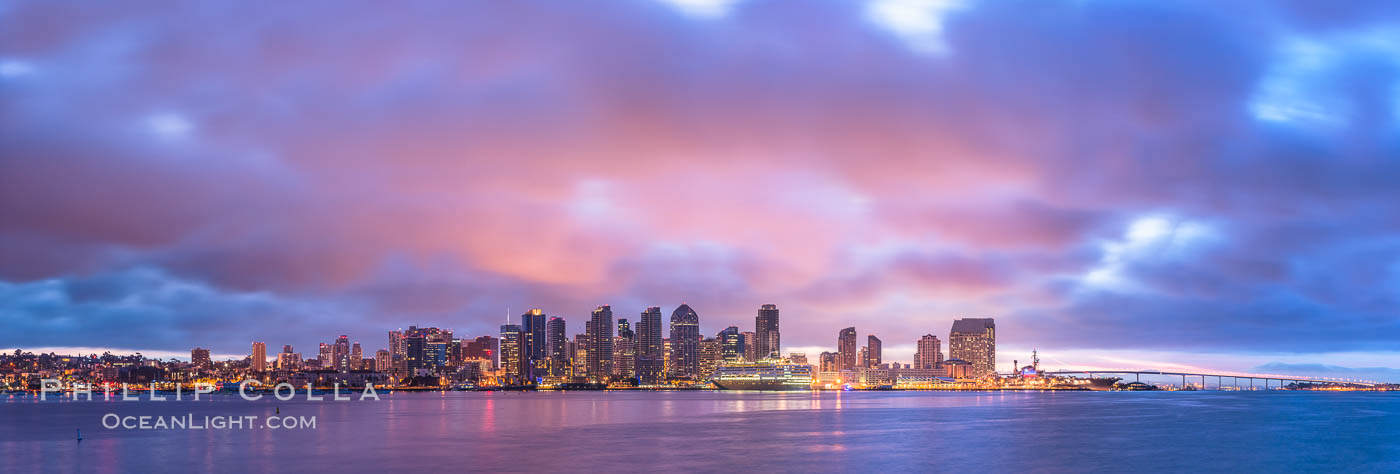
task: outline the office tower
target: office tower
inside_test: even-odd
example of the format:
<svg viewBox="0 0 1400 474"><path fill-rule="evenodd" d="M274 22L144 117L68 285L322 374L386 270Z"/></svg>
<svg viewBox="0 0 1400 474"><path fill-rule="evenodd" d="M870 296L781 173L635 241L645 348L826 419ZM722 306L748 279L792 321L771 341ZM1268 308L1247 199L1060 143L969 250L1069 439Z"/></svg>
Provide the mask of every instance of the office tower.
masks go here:
<svg viewBox="0 0 1400 474"><path fill-rule="evenodd" d="M485 362L487 370L495 370L498 365L496 358L499 351L499 339L489 336L484 335L467 342L462 350L462 355L464 359L480 364L480 363Z"/></svg>
<svg viewBox="0 0 1400 474"><path fill-rule="evenodd" d="M561 377L569 375L571 355L568 349L568 340L566 336L566 322L564 318L558 317L550 317L546 325L546 342L548 357L548 372L550 376Z"/></svg>
<svg viewBox="0 0 1400 474"><path fill-rule="evenodd" d="M587 356L590 346L588 333L577 334L574 338L575 352L572 354L573 358L572 364L574 377L588 377ZM586 328L589 324L585 322Z"/></svg>
<svg viewBox="0 0 1400 474"><path fill-rule="evenodd" d="M661 312L660 307L649 307L640 314L636 332L637 342L637 356L636 367L640 384L649 385L659 384L664 378L665 359L662 333Z"/></svg>
<svg viewBox="0 0 1400 474"><path fill-rule="evenodd" d="M850 370L856 368L859 364L857 343L856 342L856 331L854 327L843 328L839 333L838 338L839 370Z"/></svg>
<svg viewBox="0 0 1400 474"><path fill-rule="evenodd" d="M404 342L404 334L402 330L389 331L389 344L388 351L390 352L392 361L391 371L397 374L401 374L407 371L407 355L406 346Z"/></svg>
<svg viewBox="0 0 1400 474"><path fill-rule="evenodd" d="M712 377L721 360L722 345L719 339L713 338L706 338L698 342L697 350L699 357L698 370L698 380L707 380Z"/></svg>
<svg viewBox="0 0 1400 474"><path fill-rule="evenodd" d="M506 380L502 383L511 384L523 384L525 377L522 346L522 331L520 326L515 324L500 325L500 366Z"/></svg>
<svg viewBox="0 0 1400 474"><path fill-rule="evenodd" d="M859 367L865 368L869 368L868 346L861 346L858 352Z"/></svg>
<svg viewBox="0 0 1400 474"><path fill-rule="evenodd" d="M821 372L836 372L840 370L839 357L839 353L829 352L822 352L819 356L819 366L818 370Z"/></svg>
<svg viewBox="0 0 1400 474"><path fill-rule="evenodd" d="M613 374L620 380L635 380L637 374L636 369L636 335L630 328L627 319L619 319L617 334L614 338Z"/></svg>
<svg viewBox="0 0 1400 474"><path fill-rule="evenodd" d="M757 337L756 354L757 358L777 357L781 355L779 324L779 311L776 305L764 303L758 311L755 322L755 332Z"/></svg>
<svg viewBox="0 0 1400 474"><path fill-rule="evenodd" d="M212 362L210 356L210 352L208 349L198 348L194 348L191 352L191 362L193 366L204 369L208 369L212 367Z"/></svg>
<svg viewBox="0 0 1400 474"><path fill-rule="evenodd" d="M671 358L671 374L677 377L688 378L699 377L699 347L700 338L698 314L686 304L682 304L672 313L670 322Z"/></svg>
<svg viewBox="0 0 1400 474"><path fill-rule="evenodd" d="M740 333L741 344L744 350L743 358L748 361L756 361L760 359L757 352L757 336L755 332L749 331Z"/></svg>
<svg viewBox="0 0 1400 474"><path fill-rule="evenodd" d="M376 372L387 373L392 371L394 359L392 354L389 350L381 349L376 352L374 360L374 369Z"/></svg>
<svg viewBox="0 0 1400 474"><path fill-rule="evenodd" d="M430 334L425 338L423 359L425 363L425 368L438 369L446 365L450 348L450 339L446 339L440 334Z"/></svg>
<svg viewBox="0 0 1400 474"><path fill-rule="evenodd" d="M943 359L939 339L935 336L931 334L925 334L917 343L917 347L914 365L914 369L934 369L941 365Z"/></svg>
<svg viewBox="0 0 1400 474"><path fill-rule="evenodd" d="M267 371L266 348L265 343L261 342L252 342L251 365L251 370L258 373Z"/></svg>
<svg viewBox="0 0 1400 474"><path fill-rule="evenodd" d="M735 363L744 359L744 349L741 334L737 327L730 326L717 334L716 339L718 339L721 347L720 360L726 363Z"/></svg>
<svg viewBox="0 0 1400 474"><path fill-rule="evenodd" d="M333 346L332 355L332 359L335 370L343 372L350 370L350 343L347 335L341 335L336 340Z"/></svg>
<svg viewBox="0 0 1400 474"><path fill-rule="evenodd" d="M547 329L546 324L547 318L542 309L534 308L521 315L522 343L522 356L525 360L524 364L527 377L533 380L546 375L549 355L547 345Z"/></svg>
<svg viewBox="0 0 1400 474"><path fill-rule="evenodd" d="M319 346L317 358L322 369L329 369L333 364L333 350L331 344L320 343Z"/></svg>
<svg viewBox="0 0 1400 474"><path fill-rule="evenodd" d="M965 318L954 321L949 339L949 358L962 360L970 363L969 376L973 378L995 373L995 326L993 318Z"/></svg>
<svg viewBox="0 0 1400 474"><path fill-rule="evenodd" d="M673 372L672 363L673 355L671 339L668 337L663 339L663 373L668 378Z"/></svg>
<svg viewBox="0 0 1400 474"><path fill-rule="evenodd" d="M805 365L809 364L809 362L806 353L791 353L788 358L791 363L796 364Z"/></svg>
<svg viewBox="0 0 1400 474"><path fill-rule="evenodd" d="M867 340L867 356L865 366L869 368L878 368L882 362L882 341L874 335L868 335Z"/></svg>
<svg viewBox="0 0 1400 474"><path fill-rule="evenodd" d="M586 331L589 336L589 347L586 361L588 376L596 382L606 383L612 374L613 364L613 316L609 305L603 305L593 309L592 316L586 325Z"/></svg>
<svg viewBox="0 0 1400 474"><path fill-rule="evenodd" d="M363 353L360 345L356 340L351 347L351 354L349 359L350 363L350 370L361 370L363 363Z"/></svg>

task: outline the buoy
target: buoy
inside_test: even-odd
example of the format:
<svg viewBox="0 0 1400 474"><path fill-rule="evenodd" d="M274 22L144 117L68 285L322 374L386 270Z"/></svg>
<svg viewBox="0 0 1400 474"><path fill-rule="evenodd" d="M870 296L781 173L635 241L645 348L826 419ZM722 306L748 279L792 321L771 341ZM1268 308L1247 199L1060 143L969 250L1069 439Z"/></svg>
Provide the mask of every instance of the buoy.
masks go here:
<svg viewBox="0 0 1400 474"><path fill-rule="evenodd" d="M77 431L77 435L76 439L79 443L80 442L84 439L83 438L81 434L81 430L80 429L76 429Z"/></svg>
<svg viewBox="0 0 1400 474"><path fill-rule="evenodd" d="M277 414L280 414L280 407L277 407L275 410L276 415Z"/></svg>

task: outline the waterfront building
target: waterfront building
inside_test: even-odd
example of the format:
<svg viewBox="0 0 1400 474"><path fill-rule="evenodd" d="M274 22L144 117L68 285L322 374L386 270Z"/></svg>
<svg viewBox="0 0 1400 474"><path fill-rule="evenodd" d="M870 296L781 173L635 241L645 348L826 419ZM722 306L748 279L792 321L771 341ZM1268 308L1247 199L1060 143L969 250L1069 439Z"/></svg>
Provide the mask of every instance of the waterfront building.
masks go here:
<svg viewBox="0 0 1400 474"><path fill-rule="evenodd" d="M943 358L941 351L940 342L938 338L931 334L926 334L917 341L917 347L913 367L917 369L934 369L941 365Z"/></svg>
<svg viewBox="0 0 1400 474"><path fill-rule="evenodd" d="M882 342L879 338L872 334L867 336L866 356L864 364L865 367L878 368L882 363Z"/></svg>
<svg viewBox="0 0 1400 474"><path fill-rule="evenodd" d="M670 320L671 360L671 373L674 377L683 378L696 378L700 375L699 360L699 344L701 337L699 330L698 314L686 304L681 304L672 314Z"/></svg>
<svg viewBox="0 0 1400 474"><path fill-rule="evenodd" d="M534 308L521 315L521 339L523 370L527 379L533 380L546 375L549 356L547 344L547 316L541 308Z"/></svg>
<svg viewBox="0 0 1400 474"><path fill-rule="evenodd" d="M351 346L349 361L349 370L361 370L363 367L363 353L360 345L356 340Z"/></svg>
<svg viewBox="0 0 1400 474"><path fill-rule="evenodd" d="M943 362L944 369L949 377L957 379L974 378L981 376L975 373L973 363L961 359L951 358Z"/></svg>
<svg viewBox="0 0 1400 474"><path fill-rule="evenodd" d="M574 377L588 377L589 375L587 364L587 356L590 347L589 340L590 336L585 333L583 334L577 334L574 339L575 347L572 364ZM584 326L588 326L587 321Z"/></svg>
<svg viewBox="0 0 1400 474"><path fill-rule="evenodd" d="M759 309L755 321L755 333L757 338L755 352L756 357L760 358L777 357L780 353L779 310L775 304L764 304Z"/></svg>
<svg viewBox="0 0 1400 474"><path fill-rule="evenodd" d="M841 330L838 335L838 352L839 370L848 370L853 369L859 365L858 350L856 340L856 330L853 326Z"/></svg>
<svg viewBox="0 0 1400 474"><path fill-rule="evenodd" d="M672 350L671 339L668 337L663 339L663 374L665 374L664 378L668 377L673 373L672 362Z"/></svg>
<svg viewBox="0 0 1400 474"><path fill-rule="evenodd" d="M300 370L302 366L300 354L294 353L292 345L284 345L283 351L277 356L276 363L276 369L286 371Z"/></svg>
<svg viewBox="0 0 1400 474"><path fill-rule="evenodd" d="M806 353L795 353L790 353L788 359L791 363L796 364L808 365L809 363Z"/></svg>
<svg viewBox="0 0 1400 474"><path fill-rule="evenodd" d="M499 339L488 335L478 337L471 341L467 341L460 351L464 360L478 361L478 364L483 361L487 363L486 371L494 371L498 366L497 357L499 353Z"/></svg>
<svg viewBox="0 0 1400 474"><path fill-rule="evenodd" d="M197 348L192 349L191 354L191 364L197 368L208 369L212 367L212 363L209 349Z"/></svg>
<svg viewBox="0 0 1400 474"><path fill-rule="evenodd" d="M962 318L954 321L949 339L949 359L961 359L971 364L970 374L973 378L995 373L995 324L993 318Z"/></svg>
<svg viewBox="0 0 1400 474"><path fill-rule="evenodd" d="M560 317L550 317L546 325L546 342L548 357L548 375L555 377L569 376L571 355L568 346L568 340L566 336L566 321Z"/></svg>
<svg viewBox="0 0 1400 474"><path fill-rule="evenodd" d="M647 307L640 315L636 330L637 346L636 351L637 355L635 364L640 383L644 385L651 385L658 384L664 380L665 364L664 346L662 332L661 311L660 307Z"/></svg>
<svg viewBox="0 0 1400 474"><path fill-rule="evenodd" d="M741 334L736 326L731 326L718 333L716 337L719 341L721 346L721 360L727 363L735 363L744 360L744 349L742 342Z"/></svg>
<svg viewBox="0 0 1400 474"><path fill-rule="evenodd" d="M347 335L340 335L335 341L332 348L332 363L335 370L342 372L346 372L350 370L350 342Z"/></svg>
<svg viewBox="0 0 1400 474"><path fill-rule="evenodd" d="M525 383L525 374L523 361L522 330L518 324L505 324L500 326L500 365L503 376L503 384L512 385Z"/></svg>
<svg viewBox="0 0 1400 474"><path fill-rule="evenodd" d="M749 361L757 361L759 358L757 352L757 337L756 332L750 331L740 333L741 344L744 349L743 359Z"/></svg>
<svg viewBox="0 0 1400 474"><path fill-rule="evenodd" d="M251 359L251 370L256 373L266 372L267 368L266 346L264 342L252 342Z"/></svg>
<svg viewBox="0 0 1400 474"><path fill-rule="evenodd" d="M715 372L721 361L721 342L715 338L706 338L698 342L697 346L698 358L698 366L697 379L704 380L709 379Z"/></svg>
<svg viewBox="0 0 1400 474"><path fill-rule="evenodd" d="M613 315L609 305L598 306L592 313L592 318L586 323L586 331L589 336L589 348L586 360L588 375L595 382L607 382L613 371Z"/></svg>
<svg viewBox="0 0 1400 474"><path fill-rule="evenodd" d="M614 338L613 357L613 374L619 380L636 380L637 373L636 368L636 335L631 329L626 319L618 319L618 325L617 334Z"/></svg>
<svg viewBox="0 0 1400 474"><path fill-rule="evenodd" d="M393 355L389 350L381 349L376 351L374 359L374 370L378 372L385 373L393 372Z"/></svg>

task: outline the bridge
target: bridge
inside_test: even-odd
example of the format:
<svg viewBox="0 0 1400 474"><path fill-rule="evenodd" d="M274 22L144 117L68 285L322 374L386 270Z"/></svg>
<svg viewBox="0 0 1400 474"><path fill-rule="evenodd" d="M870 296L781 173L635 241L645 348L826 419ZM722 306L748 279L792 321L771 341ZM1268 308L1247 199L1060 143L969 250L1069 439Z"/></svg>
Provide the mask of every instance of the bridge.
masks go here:
<svg viewBox="0 0 1400 474"><path fill-rule="evenodd" d="M1232 385L1235 390L1284 389L1286 382L1305 384L1334 385L1346 385L1372 387L1379 385L1377 382L1340 379L1297 377L1283 375L1241 374L1178 372L1150 370L1060 370L1041 372L1046 375L1072 375L1083 374L1091 378L1097 375L1133 375L1136 381L1141 381L1142 375L1167 376L1181 376L1181 387L1187 386L1188 376L1193 383L1196 378L1200 378L1200 388L1207 389L1207 380L1212 377L1217 380L1216 389L1225 389L1224 378L1232 378ZM1241 385L1241 380L1246 380L1248 385ZM1256 386L1256 381L1262 382L1262 386Z"/></svg>

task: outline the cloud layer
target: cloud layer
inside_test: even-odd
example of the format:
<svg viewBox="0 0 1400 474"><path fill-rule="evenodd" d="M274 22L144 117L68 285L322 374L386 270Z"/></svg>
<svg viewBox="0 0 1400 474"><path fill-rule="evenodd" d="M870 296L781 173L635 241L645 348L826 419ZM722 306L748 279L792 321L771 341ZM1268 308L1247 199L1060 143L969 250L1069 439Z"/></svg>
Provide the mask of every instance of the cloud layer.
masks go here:
<svg viewBox="0 0 1400 474"><path fill-rule="evenodd" d="M996 317L1007 347L1272 353L1393 352L1400 340L1400 74L1400 10L1380 1L1317 9L1309 2L871 2L752 1L500 2L415 3L394 9L344 2L259 6L230 2L100 6L25 1L0 10L0 109L0 346L73 346L180 351L197 345L237 354L253 339L308 348L344 332L376 349L388 329L415 323L449 326L468 334L493 333L506 312L536 306L569 319L577 333L592 306L611 303L621 315L688 302L700 312L704 333L751 322L760 303L780 304L785 346L834 346L835 331L851 324L894 345L945 332L955 317Z"/></svg>

